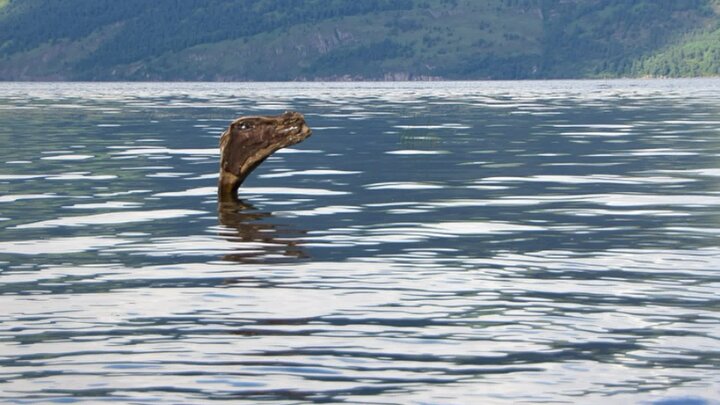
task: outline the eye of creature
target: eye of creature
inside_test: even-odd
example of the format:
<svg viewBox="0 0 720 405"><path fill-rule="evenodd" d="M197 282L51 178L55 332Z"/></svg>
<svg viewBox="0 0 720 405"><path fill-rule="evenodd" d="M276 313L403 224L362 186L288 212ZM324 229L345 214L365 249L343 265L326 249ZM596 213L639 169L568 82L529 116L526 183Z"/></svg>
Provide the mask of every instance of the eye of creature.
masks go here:
<svg viewBox="0 0 720 405"><path fill-rule="evenodd" d="M240 127L241 131L242 130L250 129L252 126L250 124L246 123L242 123Z"/></svg>

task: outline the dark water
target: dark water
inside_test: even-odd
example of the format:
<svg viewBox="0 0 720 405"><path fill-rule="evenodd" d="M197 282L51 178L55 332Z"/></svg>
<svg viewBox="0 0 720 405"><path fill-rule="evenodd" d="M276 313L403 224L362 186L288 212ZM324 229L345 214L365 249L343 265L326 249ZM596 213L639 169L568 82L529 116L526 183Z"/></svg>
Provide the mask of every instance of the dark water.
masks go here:
<svg viewBox="0 0 720 405"><path fill-rule="evenodd" d="M0 401L8 403L64 402L189 403L249 401L450 404L583 403L717 404L720 392L720 80L656 81L386 84L1 84L0 96ZM276 114L288 109L302 111L315 133L310 139L267 160L240 191L245 204L218 212L215 195L218 136L235 116L253 114Z"/></svg>

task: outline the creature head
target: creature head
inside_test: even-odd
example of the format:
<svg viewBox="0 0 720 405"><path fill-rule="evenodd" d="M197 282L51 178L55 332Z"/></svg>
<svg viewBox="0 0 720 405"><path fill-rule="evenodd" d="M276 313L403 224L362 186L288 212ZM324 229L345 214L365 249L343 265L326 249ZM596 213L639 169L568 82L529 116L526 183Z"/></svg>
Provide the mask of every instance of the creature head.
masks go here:
<svg viewBox="0 0 720 405"><path fill-rule="evenodd" d="M281 115L272 117L264 116L254 116L242 117L234 121L222 135L220 141L221 156L219 194L222 197L234 196L245 178L260 164L275 151L298 143L310 136L312 132L305 122L303 115L296 112L287 112Z"/></svg>

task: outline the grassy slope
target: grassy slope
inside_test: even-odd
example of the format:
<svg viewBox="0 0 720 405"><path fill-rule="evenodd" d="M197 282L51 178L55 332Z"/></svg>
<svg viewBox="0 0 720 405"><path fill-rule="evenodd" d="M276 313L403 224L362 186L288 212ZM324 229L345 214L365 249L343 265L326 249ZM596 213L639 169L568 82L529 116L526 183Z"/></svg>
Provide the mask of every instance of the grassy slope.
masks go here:
<svg viewBox="0 0 720 405"><path fill-rule="evenodd" d="M633 67L633 73L637 75L657 77L685 77L720 76L720 70L720 33L720 29L712 31L692 34L684 41L643 59L635 63Z"/></svg>
<svg viewBox="0 0 720 405"><path fill-rule="evenodd" d="M706 28L693 32L664 48L635 62L632 69L632 74L642 76L665 77L685 77L720 76L720 21L716 19L706 23ZM712 0L711 5L716 16L720 16L720 0Z"/></svg>
<svg viewBox="0 0 720 405"><path fill-rule="evenodd" d="M642 1L605 0L600 2L578 1L555 5L554 11L546 21L546 32L550 38L545 42L554 48L546 50L547 75L551 77L579 76L584 77L609 76L619 76L631 73L631 67L636 60L647 56L685 36L687 33L702 27L715 18L706 0L685 0L681 2L670 0Z"/></svg>
<svg viewBox="0 0 720 405"><path fill-rule="evenodd" d="M718 18L711 7L720 10L720 0L636 0L445 0L381 1L359 3L348 0L309 0L301 4L287 0L183 0L181 11L170 0L126 0L120 4L112 0L0 0L0 79L51 80L311 80L315 79L502 78L587 77L636 74L673 75L664 70L677 71L677 75L718 74Z"/></svg>

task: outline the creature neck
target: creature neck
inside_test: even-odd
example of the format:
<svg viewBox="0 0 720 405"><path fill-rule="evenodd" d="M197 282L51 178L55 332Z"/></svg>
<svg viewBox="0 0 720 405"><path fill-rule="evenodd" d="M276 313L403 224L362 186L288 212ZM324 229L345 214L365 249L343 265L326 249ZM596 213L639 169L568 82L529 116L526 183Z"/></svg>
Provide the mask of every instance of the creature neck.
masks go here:
<svg viewBox="0 0 720 405"><path fill-rule="evenodd" d="M237 176L227 171L221 170L220 173L218 185L218 198L219 202L235 202L239 201L237 194L243 179L241 179Z"/></svg>

